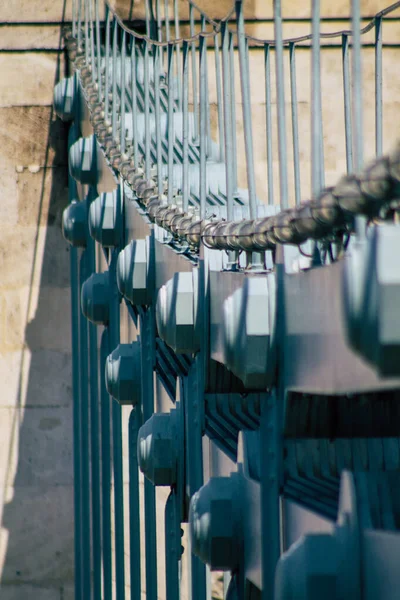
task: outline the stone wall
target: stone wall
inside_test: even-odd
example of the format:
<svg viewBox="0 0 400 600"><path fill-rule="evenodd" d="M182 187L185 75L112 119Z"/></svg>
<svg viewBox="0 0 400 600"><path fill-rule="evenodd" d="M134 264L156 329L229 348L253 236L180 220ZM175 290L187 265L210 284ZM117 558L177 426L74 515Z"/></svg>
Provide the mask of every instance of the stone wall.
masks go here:
<svg viewBox="0 0 400 600"><path fill-rule="evenodd" d="M5 600L29 598L41 600L73 599L73 501L71 372L69 272L68 248L61 234L61 213L67 201L67 128L53 115L52 94L54 83L64 75L66 67L61 46L60 21L70 18L70 10L60 1L30 1L17 0L0 4L0 20L3 24L0 46L0 209L2 228L0 239L0 421L1 425L0 460L0 548L1 598Z"/></svg>
<svg viewBox="0 0 400 600"><path fill-rule="evenodd" d="M53 86L67 71L60 33L60 23L71 18L70 0L13 0L0 2L0 73L0 211L2 227L0 238L0 440L0 564L1 600L67 600L73 598L73 485L69 266L68 247L61 234L60 220L63 208L67 202L67 128L54 114L51 106ZM345 168L340 48L329 47L323 54L323 103L327 183L333 183ZM302 198L309 195L310 93L309 52L301 49L297 54L300 145L302 164ZM390 48L384 53L384 148L389 149L398 136L398 48ZM373 50L365 53L366 154L369 158L374 152L374 85ZM263 121L265 109L262 73L263 57L261 51L251 50L252 113L256 123ZM246 16L255 19L250 31L261 37L272 37L272 1L245 0ZM259 126L253 131L258 195L265 199L266 181L265 131ZM286 0L284 4L284 17L305 19L310 16L310 1ZM323 1L321 11L325 17L343 18L349 14L349 0ZM232 0L203 0L200 4L214 19L226 15ZM134 0L115 0L116 7L127 17L143 17L144 0L135 3L135 14L131 10ZM302 34L310 30L309 22L292 20L284 25L284 36ZM363 14L371 16L382 8L382 0L366 0L362 2ZM399 24L395 22L384 26L394 44L399 41ZM348 22L331 20L323 24L324 30L337 30L347 26ZM160 597L164 597L163 584L163 551L159 547ZM215 124L215 87L210 84L211 113ZM166 498L159 496L158 527L162 531L162 508ZM242 117L240 102L237 107L237 123L240 146ZM273 96L274 149L276 157L276 104ZM245 186L244 161L238 170L240 185ZM274 161L275 192L278 196L278 163ZM125 439L124 468L127 473L127 448ZM291 125L288 115L287 134L289 148ZM128 412L124 409L124 434ZM209 71L211 82L213 65L210 59ZM287 80L286 97L288 102L290 90ZM185 1L179 0L183 15ZM292 179L292 163L287 168Z"/></svg>

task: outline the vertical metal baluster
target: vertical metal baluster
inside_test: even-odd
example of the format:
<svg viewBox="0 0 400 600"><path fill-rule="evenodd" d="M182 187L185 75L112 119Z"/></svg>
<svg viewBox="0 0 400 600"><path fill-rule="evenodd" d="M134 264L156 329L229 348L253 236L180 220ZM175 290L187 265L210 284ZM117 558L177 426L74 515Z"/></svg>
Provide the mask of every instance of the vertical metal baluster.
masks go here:
<svg viewBox="0 0 400 600"><path fill-rule="evenodd" d="M149 37L150 37L150 15L149 4L149 0L145 0L145 11L146 31L146 36Z"/></svg>
<svg viewBox="0 0 400 600"><path fill-rule="evenodd" d="M116 17L114 17L113 40L112 68L112 135L114 142L117 138L117 45L118 23Z"/></svg>
<svg viewBox="0 0 400 600"><path fill-rule="evenodd" d="M361 170L363 163L363 114L362 91L362 69L361 46L360 19L360 7L359 0L352 0L352 33L353 37L352 60L353 107L353 113L352 117L353 131L354 155L354 166L357 171Z"/></svg>
<svg viewBox="0 0 400 600"><path fill-rule="evenodd" d="M82 29L81 25L82 17L82 1L84 0L77 0L79 1L78 10L78 46L80 50L82 47Z"/></svg>
<svg viewBox="0 0 400 600"><path fill-rule="evenodd" d="M92 323L88 323L89 337L90 407L90 440L91 462L91 484L92 496L91 500L92 514L92 529L93 577L93 594L94 598L101 598L101 508L100 497L101 493L100 484L100 446L99 423L98 370L97 335L97 326ZM95 242L87 232L87 252L88 275L96 272ZM90 202L93 201L97 194L93 188L91 188L90 197Z"/></svg>
<svg viewBox="0 0 400 600"><path fill-rule="evenodd" d="M346 152L346 157L347 173L351 172L353 168L353 155L352 132L351 104L350 89L349 57L348 44L348 34L342 34L342 54L343 76L344 109L345 134Z"/></svg>
<svg viewBox="0 0 400 600"><path fill-rule="evenodd" d="M151 180L150 179L150 172L151 168L150 159L150 113L150 102L149 79L149 42L145 39L143 52L144 54L144 85L145 97L144 101L145 105L145 170L145 176L147 181Z"/></svg>
<svg viewBox="0 0 400 600"><path fill-rule="evenodd" d="M269 44L265 44L264 47L265 75L265 86L266 108L266 139L267 161L268 194L268 205L274 205L273 182L273 165L272 142L272 125L271 102L271 85L270 62L270 48Z"/></svg>
<svg viewBox="0 0 400 600"><path fill-rule="evenodd" d="M231 159L233 155L232 124L232 119L231 110L234 99L232 95L232 91L230 79L229 32L227 22L221 23L222 41L222 65L223 87L223 107L224 111L223 115L225 124L224 133L225 155L227 159L225 164L226 174L227 215L227 220L231 222L234 218L234 213L233 196L235 189L233 170L233 163Z"/></svg>
<svg viewBox="0 0 400 600"><path fill-rule="evenodd" d="M102 85L101 62L101 51L100 30L99 7L99 0L95 0L95 12L96 30L97 60L97 70L98 78L97 76L98 88L98 98L100 102L102 98Z"/></svg>
<svg viewBox="0 0 400 600"><path fill-rule="evenodd" d="M225 140L224 125L223 110L222 89L221 70L219 44L219 34L216 34L214 40L215 65L216 81L217 99L218 121L218 130L219 136L218 138L220 150L220 159L222 163L225 158Z"/></svg>
<svg viewBox="0 0 400 600"><path fill-rule="evenodd" d="M168 46L167 54L168 60L167 72L168 82L168 204L172 204L173 194L173 179L174 153L175 137L174 133L173 90L173 61L174 47L171 42Z"/></svg>
<svg viewBox="0 0 400 600"><path fill-rule="evenodd" d="M79 370L80 360L79 333L80 296L78 266L78 251L76 247L71 246L69 251L70 257L71 301L71 319L72 329L71 333L72 351L72 372L73 394L73 452L74 474L74 565L75 571L74 584L75 596L76 600L82 600L82 564L83 560L82 553L82 498L81 455L80 451L81 447L80 404L80 374ZM69 183L69 198L71 202L76 196L76 183L70 174L68 177Z"/></svg>
<svg viewBox="0 0 400 600"><path fill-rule="evenodd" d="M245 31L244 27L243 4L242 0L236 1L236 12L238 27L238 43L242 100L243 120L245 151L246 161L247 181L249 196L249 210L251 219L255 219L257 215L256 193L254 163L252 129L249 70L249 66L247 57Z"/></svg>
<svg viewBox="0 0 400 600"><path fill-rule="evenodd" d="M321 115L321 87L320 64L320 0L312 0L312 73L311 77L312 81L311 100L311 169L312 191L313 196L316 196L320 191L323 185L324 175L323 171L324 169L322 162L321 149L323 142Z"/></svg>
<svg viewBox="0 0 400 600"><path fill-rule="evenodd" d="M156 145L157 171L157 177L158 197L160 198L163 192L162 156L161 123L160 94L160 53L161 47L154 47L155 58L154 69L154 75L155 115Z"/></svg>
<svg viewBox="0 0 400 600"><path fill-rule="evenodd" d="M88 324L86 318L80 310L80 332L79 336L80 372L80 423L81 427L80 436L81 445L80 450L81 455L82 499L82 580L83 599L91 598L91 549L90 526L90 457L89 434L89 413L88 384ZM88 277L87 262L87 252L86 250L81 254L80 265L80 288Z"/></svg>
<svg viewBox="0 0 400 600"><path fill-rule="evenodd" d="M94 34L94 27L92 9L92 0L88 0L89 4L89 18L90 40L90 49L91 57L92 77L93 81L97 81L97 70L95 58Z"/></svg>
<svg viewBox="0 0 400 600"><path fill-rule="evenodd" d="M112 424L114 487L114 507L115 561L116 587L116 600L124 600L125 596L125 571L124 564L125 560L124 543L124 535L123 462L122 437L122 422L121 407L116 401L112 401ZM116 348L120 341L120 298L117 284L116 273L117 261L120 247L116 247L112 252L109 268L110 302L110 322L109 326L110 342L112 349ZM117 212L121 213L121 199L120 187L117 194Z"/></svg>
<svg viewBox="0 0 400 600"><path fill-rule="evenodd" d="M188 113L189 91L189 75L188 62L189 46L188 42L184 41L182 50L183 64L183 95L182 99L183 121L183 163L182 184L183 206L183 212L187 213L189 206L189 162L188 158L189 150L189 117Z"/></svg>
<svg viewBox="0 0 400 600"><path fill-rule="evenodd" d="M206 141L207 145L206 156L209 156L211 149L211 129L210 114L209 95L208 72L207 47L207 37L204 35L205 53L204 67L205 73L205 86L206 94L205 98L206 106L206 118L207 136ZM205 32L206 30L206 20L203 14L201 17L201 30Z"/></svg>
<svg viewBox="0 0 400 600"><path fill-rule="evenodd" d="M175 44L176 63L177 67L176 71L176 75L178 91L178 105L181 110L182 108L182 84L180 66L180 48L179 44ZM178 39L180 38L179 9L178 6L178 0L174 0L174 11L175 33L175 38Z"/></svg>
<svg viewBox="0 0 400 600"><path fill-rule="evenodd" d="M206 81L206 72L205 63L207 59L205 38L201 34L200 38L199 55L200 91L200 219L205 219L206 213L207 189L206 157L207 149L207 117L206 98L207 94Z"/></svg>
<svg viewBox="0 0 400 600"><path fill-rule="evenodd" d="M166 592L166 600L179 600L180 596L179 575L179 563L181 543L180 536L180 530L179 517L177 513L177 509L178 499L175 491L171 491L168 497L165 507L164 519L165 527L165 570Z"/></svg>
<svg viewBox="0 0 400 600"><path fill-rule="evenodd" d="M165 21L166 35L166 39L168 43L170 39L170 27L168 9L168 4L169 4L168 0L164 0L164 13Z"/></svg>
<svg viewBox="0 0 400 600"><path fill-rule="evenodd" d="M122 36L121 63L121 89L120 93L121 97L121 123L120 138L121 154L125 153L126 139L125 120L126 104L126 88L125 90L126 80L125 74L126 66L126 46L125 48L126 40L126 33L123 29Z"/></svg>
<svg viewBox="0 0 400 600"><path fill-rule="evenodd" d="M130 576L131 600L136 600L141 597L141 583L140 538L141 521L140 508L140 502L139 479L137 453L137 443L138 433L141 423L141 411L139 406L131 411L129 419L129 520L130 542Z"/></svg>
<svg viewBox="0 0 400 600"><path fill-rule="evenodd" d="M291 94L292 131L293 141L294 178L295 184L295 199L296 205L300 205L301 196L300 173L299 144L298 123L297 100L296 70L295 57L295 45L292 41L289 45L290 59L290 72Z"/></svg>
<svg viewBox="0 0 400 600"><path fill-rule="evenodd" d="M153 372L155 364L155 336L154 327L155 319L153 310L151 307L141 314L140 323L141 355L141 366L142 372L141 383L143 403L142 414L145 423L152 415L154 411L154 393ZM146 595L146 600L157 600L158 595L157 570L157 539L155 487L146 477L144 483L145 527Z"/></svg>
<svg viewBox="0 0 400 600"><path fill-rule="evenodd" d="M192 89L193 101L194 123L194 138L197 143L199 136L199 109L198 102L197 79L196 54L196 44L193 40L191 43L192 72ZM194 9L191 3L189 6L190 31L190 35L192 38L195 34L194 15Z"/></svg>
<svg viewBox="0 0 400 600"><path fill-rule="evenodd" d="M276 85L278 121L278 141L279 163L280 195L280 205L283 210L289 207L288 196L287 156L286 141L286 128L284 76L283 49L282 31L281 0L274 0L274 18L275 40L275 45L276 81Z"/></svg>
<svg viewBox="0 0 400 600"><path fill-rule="evenodd" d="M111 518L111 453L110 410L110 398L106 389L104 375L100 379L101 385L100 389L101 397L101 453L102 459L101 463L102 467L102 529L103 533L102 538L103 560L103 596L104 600L112 600L112 557ZM106 359L110 352L109 333L107 327L102 334L100 352L100 372L105 373Z"/></svg>
<svg viewBox="0 0 400 600"><path fill-rule="evenodd" d="M376 155L380 156L383 150L382 145L383 144L382 139L382 17L376 17L375 22L375 111L375 126L376 148Z"/></svg>
<svg viewBox="0 0 400 600"><path fill-rule="evenodd" d="M160 0L156 0L156 17L157 21L158 37L158 41L163 41L163 35L162 22L161 11ZM160 72L161 74L161 69L163 69L163 53L164 51L162 46L158 49L160 56Z"/></svg>
<svg viewBox="0 0 400 600"><path fill-rule="evenodd" d="M137 90L136 67L136 41L134 36L132 36L131 41L131 83L132 91L131 89L132 97L132 123L133 147L134 161L135 169L137 169L139 164L139 149L138 145L137 122L138 113L137 98Z"/></svg>
<svg viewBox="0 0 400 600"><path fill-rule="evenodd" d="M263 598L274 598L274 584L276 567L280 554L280 543L281 527L279 494L280 480L280 463L282 454L280 436L280 414L281 398L273 391L260 398L261 413L260 418L260 472L261 494L261 537Z"/></svg>
<svg viewBox="0 0 400 600"><path fill-rule="evenodd" d="M77 6L76 4L77 0L72 0L72 34L74 38L76 35L76 30L77 10Z"/></svg>
<svg viewBox="0 0 400 600"><path fill-rule="evenodd" d="M162 32L162 21L161 17L160 0L156 0L156 15L157 23L158 37L158 41L162 41L163 37Z"/></svg>
<svg viewBox="0 0 400 600"><path fill-rule="evenodd" d="M235 78L234 49L234 41L233 34L229 34L230 67L231 100L231 119L232 141L232 154L233 176L234 193L236 191L238 186L237 169L237 140L236 117L236 101Z"/></svg>
<svg viewBox="0 0 400 600"><path fill-rule="evenodd" d="M105 121L109 123L109 88L110 58L110 10L107 4L106 6L106 21L105 56L105 117Z"/></svg>
<svg viewBox="0 0 400 600"><path fill-rule="evenodd" d="M89 28L88 19L89 21L88 12L88 6L89 0L85 0L85 17L84 15L85 23L85 58L87 66L89 63L90 52L89 35Z"/></svg>

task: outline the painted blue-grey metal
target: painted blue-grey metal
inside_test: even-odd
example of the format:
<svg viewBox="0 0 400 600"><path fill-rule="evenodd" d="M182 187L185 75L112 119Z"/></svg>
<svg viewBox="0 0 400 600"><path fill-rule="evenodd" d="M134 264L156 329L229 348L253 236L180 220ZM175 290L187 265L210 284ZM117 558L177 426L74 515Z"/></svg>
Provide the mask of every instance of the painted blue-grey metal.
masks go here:
<svg viewBox="0 0 400 600"><path fill-rule="evenodd" d="M140 404L141 398L140 380L141 374L141 367L140 346L139 342L133 342L130 344L120 344L107 358L105 370L105 377L106 387L109 394L122 405L126 404L134 406Z"/></svg>
<svg viewBox="0 0 400 600"><path fill-rule="evenodd" d="M387 16L400 6L399 2L381 11L362 29L359 0L352 0L352 31L322 32L320 0L310 0L312 34L282 39L283 1L274 0L274 40L257 39L247 33L247 4L237 0L223 19L212 20L191 0L185 4L145 0L143 31L130 29L106 0L82 0L73 4L72 34L65 39L73 67L72 77L57 84L54 94L56 113L73 122L69 139L70 203L63 215L63 234L70 245L73 346L76 598L160 598L163 577L167 600L183 598L182 553L188 565L187 595L190 600L210 599L210 570L226 570L222 595L225 600L341 598L342 600L397 599L399 586L397 565L398 524L400 345L398 306L400 299L399 230L400 149L388 153L383 136L385 98ZM375 99L375 162L364 166L363 125L363 36L369 32L375 57ZM330 138L333 102L343 123L342 156L335 157L348 174L338 171L333 182ZM333 99L326 84L324 53L336 53L344 82ZM304 99L304 79L309 77L311 125ZM258 85L265 96L265 111L253 105ZM287 146L286 111L291 111L292 143ZM159 502L157 486L169 487L168 501ZM131 406L128 426L123 419L123 404ZM128 456L123 456L124 427L128 435ZM129 512L124 508L124 490L129 492ZM306 147L311 132L311 165ZM138 470L144 473L143 500ZM304 55L310 58L310 70L304 69ZM260 138L267 152L256 152ZM130 23L139 23L133 6ZM311 167L311 182L302 174ZM163 537L164 560L158 555ZM103 328L98 349L97 327ZM304 189L311 201L301 202Z"/></svg>

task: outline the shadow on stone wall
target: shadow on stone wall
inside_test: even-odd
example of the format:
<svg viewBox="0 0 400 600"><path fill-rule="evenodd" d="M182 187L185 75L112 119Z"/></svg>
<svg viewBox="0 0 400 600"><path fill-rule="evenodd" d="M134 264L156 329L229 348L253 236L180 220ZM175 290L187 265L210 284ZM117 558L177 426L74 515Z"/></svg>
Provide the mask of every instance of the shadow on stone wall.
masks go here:
<svg viewBox="0 0 400 600"><path fill-rule="evenodd" d="M70 327L69 265L68 248L61 234L61 214L68 201L67 156L68 126L57 119L51 107L49 111L48 137L44 160L41 164L39 173L27 173L27 197L23 199L29 212L30 189L32 193L32 209L38 212L33 251L29 248L33 257L30 280L26 282L27 290L23 303L26 308L24 327L24 345L14 367L19 370L18 388L11 404L9 430L7 464L0 467L5 471L2 526L3 530L3 544L6 548L1 579L1 598L47 600L73 598L73 530L72 409ZM67 73L60 72L62 40L60 35L60 52L56 68L55 83ZM39 199L33 204L35 193Z"/></svg>

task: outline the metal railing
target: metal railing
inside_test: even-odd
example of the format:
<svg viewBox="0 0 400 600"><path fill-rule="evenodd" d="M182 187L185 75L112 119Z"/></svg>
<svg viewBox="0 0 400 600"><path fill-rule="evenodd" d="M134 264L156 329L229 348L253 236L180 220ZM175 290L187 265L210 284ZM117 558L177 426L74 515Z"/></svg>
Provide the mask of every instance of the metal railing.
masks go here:
<svg viewBox="0 0 400 600"><path fill-rule="evenodd" d="M171 488L164 512L165 598L210 598L209 569L231 572L225 598L314 598L336 587L337 598L396 598L396 569L391 567L386 588L375 555L387 551L385 533L397 531L397 482L399 475L397 396L400 379L400 333L396 308L400 286L400 269L397 265L399 165L398 147L385 155L383 134L385 21L400 8L400 1L384 9L362 28L359 0L352 0L352 30L321 32L320 1L311 1L311 34L283 39L282 1L274 0L274 40L261 40L247 33L243 3L238 0L223 20L212 20L192 1L182 5L145 1L143 32L129 28L107 1L74 1L72 27L65 37L74 73L55 87L55 107L61 117L70 121L70 204L63 216L64 237L70 242L74 409L75 532L75 598L126 598L128 577L131 599L161 597L157 520L156 486ZM324 133L328 123L321 56L336 41L342 82L335 99L347 173L328 173L329 140ZM373 31L375 152L365 145L363 58L369 47L361 42ZM300 112L306 74L309 82L309 145L299 133L305 128ZM128 473L123 473L123 405L131 406L128 429ZM190 535L184 543L189 567L187 590L182 585L183 523L189 523ZM309 187L304 181L304 164L311 167ZM307 73L302 58L305 51L311 58ZM261 110L252 112L262 89ZM145 474L142 501L139 469ZM375 154L371 164L363 164L367 154ZM371 542L366 532L380 530ZM291 145L287 127L290 112Z"/></svg>

